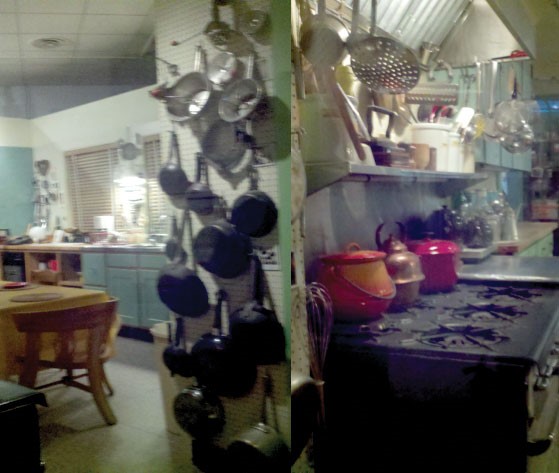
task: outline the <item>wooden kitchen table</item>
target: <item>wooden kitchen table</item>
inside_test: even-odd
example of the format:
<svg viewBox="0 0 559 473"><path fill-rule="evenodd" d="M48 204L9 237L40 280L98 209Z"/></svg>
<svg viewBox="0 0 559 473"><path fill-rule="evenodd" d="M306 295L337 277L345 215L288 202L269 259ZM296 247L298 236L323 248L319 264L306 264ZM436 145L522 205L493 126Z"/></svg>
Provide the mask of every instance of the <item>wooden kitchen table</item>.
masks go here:
<svg viewBox="0 0 559 473"><path fill-rule="evenodd" d="M83 306L105 301L109 299L109 295L101 291L59 286L41 285L30 284L31 288L19 289L3 289L3 285L8 281L0 281L0 379L7 379L11 376L19 373L15 358L17 354L23 353L23 344L24 336L17 331L12 320L11 314L26 311L52 310ZM15 302L10 299L19 296L40 295L41 294L56 294L62 296L55 299L36 302Z"/></svg>

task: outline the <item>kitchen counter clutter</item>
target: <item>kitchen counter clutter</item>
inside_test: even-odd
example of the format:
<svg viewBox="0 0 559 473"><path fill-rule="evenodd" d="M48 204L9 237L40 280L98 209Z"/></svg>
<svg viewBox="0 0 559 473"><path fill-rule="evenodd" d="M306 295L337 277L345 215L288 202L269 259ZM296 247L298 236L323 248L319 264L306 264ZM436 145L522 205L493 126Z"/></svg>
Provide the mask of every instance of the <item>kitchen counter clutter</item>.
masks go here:
<svg viewBox="0 0 559 473"><path fill-rule="evenodd" d="M540 254L535 254L529 253L525 256L551 256L553 251L553 245L552 234L554 230L558 228L557 222L538 222L524 221L518 223L518 241L502 242L497 242L497 252L503 254L509 254L522 253L530 250L531 247L546 238L551 241L551 253L547 247L548 254L542 254L542 249L533 249L540 252Z"/></svg>

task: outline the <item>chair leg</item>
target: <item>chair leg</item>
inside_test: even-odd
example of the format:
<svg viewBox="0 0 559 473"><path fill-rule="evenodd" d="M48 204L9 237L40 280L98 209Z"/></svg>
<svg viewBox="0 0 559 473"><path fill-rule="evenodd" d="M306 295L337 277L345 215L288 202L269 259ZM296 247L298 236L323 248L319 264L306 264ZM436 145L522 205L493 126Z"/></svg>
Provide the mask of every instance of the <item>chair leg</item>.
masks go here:
<svg viewBox="0 0 559 473"><path fill-rule="evenodd" d="M107 388L110 396L111 396L114 394L114 390L111 384L108 380L105 372L103 367L102 371L102 375L103 379L102 380L104 384Z"/></svg>
<svg viewBox="0 0 559 473"><path fill-rule="evenodd" d="M103 388L103 379L105 379L104 370L101 363L94 363L88 368L88 373L91 390L98 408L107 424L112 425L116 424L117 420L106 398Z"/></svg>

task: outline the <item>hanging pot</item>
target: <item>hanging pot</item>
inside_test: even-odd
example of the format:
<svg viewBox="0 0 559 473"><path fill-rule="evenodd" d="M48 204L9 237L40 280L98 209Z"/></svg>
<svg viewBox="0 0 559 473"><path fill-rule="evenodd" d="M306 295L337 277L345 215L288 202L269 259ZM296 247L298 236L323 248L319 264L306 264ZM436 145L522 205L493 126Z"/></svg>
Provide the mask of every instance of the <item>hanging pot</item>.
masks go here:
<svg viewBox="0 0 559 473"><path fill-rule="evenodd" d="M227 122L236 122L248 117L254 111L261 100L263 94L262 87L253 77L255 58L254 53L250 53L248 61L246 78L235 82L228 86L224 91L220 99L218 110L219 115L221 119Z"/></svg>
<svg viewBox="0 0 559 473"><path fill-rule="evenodd" d="M176 317L176 329L174 342L171 342L171 333L170 322L169 325L169 339L170 343L168 347L166 347L163 353L163 361L165 365L170 371L172 376L176 374L185 377L190 377L194 375L194 364L192 356L187 352L184 343L184 323L182 317Z"/></svg>
<svg viewBox="0 0 559 473"><path fill-rule="evenodd" d="M261 422L240 433L227 448L227 464L231 471L247 473L279 473L288 471L290 463L289 451L277 429L277 417L272 392L271 377L267 373L264 379L264 393L262 407ZM268 424L267 417L268 398L271 401L275 424L275 428Z"/></svg>
<svg viewBox="0 0 559 473"><path fill-rule="evenodd" d="M249 236L239 232L234 225L223 218L201 229L195 238L193 246L193 253L198 263L205 269L211 273L223 278L234 278L245 272L250 267L250 255L252 251L252 246Z"/></svg>
<svg viewBox="0 0 559 473"><path fill-rule="evenodd" d="M184 194L190 184L186 175L182 167L177 135L175 131L172 131L170 141L169 156L166 164L161 169L158 176L160 186L165 193L171 197L174 197L182 199L184 198ZM176 158L176 162L174 161L174 157Z"/></svg>
<svg viewBox="0 0 559 473"><path fill-rule="evenodd" d="M203 138L201 143L202 153L207 161L215 167L220 172L233 172L240 166L247 151L247 141L245 135L235 123L229 123L222 120L216 120L209 128Z"/></svg>
<svg viewBox="0 0 559 473"><path fill-rule="evenodd" d="M225 412L222 404L217 395L206 388L198 386L192 386L181 391L176 397L173 404L174 415L177 422L182 429L196 439L208 440L217 435L222 431L225 424Z"/></svg>
<svg viewBox="0 0 559 473"><path fill-rule="evenodd" d="M277 223L278 213L275 203L265 192L258 190L258 172L252 165L249 171L250 184L249 191L239 197L234 201L231 213L231 222L240 232L253 237L261 237L270 233ZM253 163L254 161L254 149L253 152Z"/></svg>
<svg viewBox="0 0 559 473"><path fill-rule="evenodd" d="M172 311L179 315L191 317L200 317L208 311L209 307L209 303L208 294L205 285L194 271L186 267L186 258L180 253L172 262L166 265L160 270L159 274L157 287L160 300ZM188 209L184 211L183 224L180 233L182 239L185 224L191 225Z"/></svg>
<svg viewBox="0 0 559 473"><path fill-rule="evenodd" d="M225 86L231 82L236 76L239 70L239 62L234 54L227 51L225 51L218 54L213 58L208 67L207 76L212 83L221 87Z"/></svg>
<svg viewBox="0 0 559 473"><path fill-rule="evenodd" d="M217 294L217 301L212 332L204 334L193 346L191 354L195 361L195 369L196 377L199 383L211 389L218 395L237 397L245 394L253 387L256 377L256 365L245 357L232 343L231 338L223 334L221 329L222 307L223 302L227 297L227 293L220 289Z"/></svg>
<svg viewBox="0 0 559 473"><path fill-rule="evenodd" d="M207 167L203 155L196 153L197 170L196 181L190 185L186 192L186 197L190 210L200 215L210 215L213 211L217 197L210 188L209 184Z"/></svg>
<svg viewBox="0 0 559 473"><path fill-rule="evenodd" d="M231 314L229 318L230 333L234 343L249 359L253 360L258 364L269 364L278 363L285 360L285 338L284 329L273 310L264 307L262 286L263 274L261 262L257 255L253 255L254 274L253 285L253 299L242 307Z"/></svg>
<svg viewBox="0 0 559 473"><path fill-rule="evenodd" d="M396 288L386 269L384 262L386 255L383 251L360 250L359 245L352 243L346 248L347 252L323 256L320 259L323 264L319 268L317 281L325 286L332 299L334 310L334 316L338 321L374 320L380 318L382 313L387 310L396 294Z"/></svg>
<svg viewBox="0 0 559 473"><path fill-rule="evenodd" d="M178 79L174 84L165 91L165 98L167 110L172 121L182 122L201 115L208 109L208 105L212 94L212 86L204 71L202 73L201 66L204 54L201 46L199 45L195 49L194 71L187 74Z"/></svg>

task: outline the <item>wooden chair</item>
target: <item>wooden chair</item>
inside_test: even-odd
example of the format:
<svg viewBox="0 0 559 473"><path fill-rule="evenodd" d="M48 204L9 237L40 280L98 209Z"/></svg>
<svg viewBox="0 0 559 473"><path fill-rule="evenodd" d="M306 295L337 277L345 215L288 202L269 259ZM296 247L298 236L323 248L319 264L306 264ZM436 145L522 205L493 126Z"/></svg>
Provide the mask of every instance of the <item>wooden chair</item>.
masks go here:
<svg viewBox="0 0 559 473"><path fill-rule="evenodd" d="M111 396L114 392L104 372L103 364L115 354L114 341L118 332L117 298L105 302L81 307L48 311L24 312L12 314L17 330L25 334L25 354L21 358L22 366L19 383L31 388L40 389L59 384L75 387L92 393L98 408L107 424L114 425L117 420L106 398L104 385ZM59 380L35 387L38 369L57 368L66 370L66 375ZM41 334L55 334L55 341L47 347L41 348ZM85 376L89 377L89 384L76 381L76 379ZM86 369L85 373L75 375L74 370Z"/></svg>

